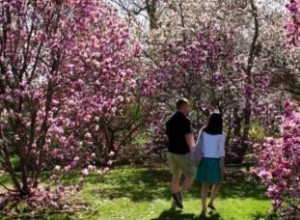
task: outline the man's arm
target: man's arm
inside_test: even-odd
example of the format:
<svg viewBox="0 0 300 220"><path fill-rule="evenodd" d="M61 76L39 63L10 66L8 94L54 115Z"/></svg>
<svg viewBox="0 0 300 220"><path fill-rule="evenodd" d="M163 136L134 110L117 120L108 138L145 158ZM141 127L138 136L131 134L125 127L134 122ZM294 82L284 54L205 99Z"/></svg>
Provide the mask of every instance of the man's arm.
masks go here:
<svg viewBox="0 0 300 220"><path fill-rule="evenodd" d="M192 130L192 127L189 119L186 118L183 122L183 130L186 142L188 145L190 150L195 146L195 142Z"/></svg>
<svg viewBox="0 0 300 220"><path fill-rule="evenodd" d="M188 145L191 150L195 145L195 141L192 133L189 133L185 135L185 138Z"/></svg>

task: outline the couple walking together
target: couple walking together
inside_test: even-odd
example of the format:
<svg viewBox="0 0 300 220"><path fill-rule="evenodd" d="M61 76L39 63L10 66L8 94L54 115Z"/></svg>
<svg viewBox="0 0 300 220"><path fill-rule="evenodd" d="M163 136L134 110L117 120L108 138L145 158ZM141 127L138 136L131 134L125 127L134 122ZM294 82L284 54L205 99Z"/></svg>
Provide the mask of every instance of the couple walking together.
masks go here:
<svg viewBox="0 0 300 220"><path fill-rule="evenodd" d="M172 175L171 188L173 199L173 207L183 208L182 201L182 194L190 188L194 180L201 182L201 194L202 206L201 215L205 215L207 208L215 209L214 205L214 201L220 189L220 185L223 178L224 170L224 159L225 153L224 149L225 135L223 134L222 123L222 118L220 114L216 113L211 114L207 123L200 131L196 143L194 140L191 123L187 116L189 111L189 103L187 99L179 99L176 103L177 110L166 123L166 132L169 140L168 147L168 151L167 155ZM207 204L208 190L212 186L209 204ZM183 172L185 178L181 186L180 184L180 179ZM200 154L196 158L192 154Z"/></svg>

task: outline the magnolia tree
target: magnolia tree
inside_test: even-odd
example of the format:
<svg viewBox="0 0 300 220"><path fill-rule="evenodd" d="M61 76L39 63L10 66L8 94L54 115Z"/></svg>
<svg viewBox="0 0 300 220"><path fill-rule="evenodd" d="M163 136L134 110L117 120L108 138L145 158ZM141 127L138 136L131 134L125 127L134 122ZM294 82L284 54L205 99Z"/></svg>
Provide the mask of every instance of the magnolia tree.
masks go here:
<svg viewBox="0 0 300 220"><path fill-rule="evenodd" d="M130 39L129 31L125 23L120 23L118 20L117 12L109 10L107 15L107 20L99 23L94 31L89 31L89 34L78 34L70 46L72 49L68 51L68 55L65 61L68 65L67 67L68 77L64 79L62 95L64 94L63 100L64 106L56 123L63 124L69 135L69 140L64 139L58 133L57 135L49 133L50 136L55 137L60 144L67 148L61 148L59 153L56 148L53 154L61 160L66 161L64 150L75 152L74 151L78 150L77 154L82 154L82 148L73 146L74 139L78 146L84 146L85 154L87 158L82 157L78 162L84 162L88 158L99 158L97 162L105 163L108 155L110 154L108 164L111 165L121 147L129 143L137 132L142 126L146 120L145 113L151 104L145 102L145 98L150 96L154 85L147 84L147 72L141 72L141 65L143 61L139 58L140 48L134 41ZM69 123L65 124L66 118Z"/></svg>
<svg viewBox="0 0 300 220"><path fill-rule="evenodd" d="M286 6L289 11L290 15L288 21L285 26L285 28L287 32L287 42L295 46L299 46L300 40L300 1L298 0L290 0L287 4Z"/></svg>
<svg viewBox="0 0 300 220"><path fill-rule="evenodd" d="M136 20L145 22L136 28L141 40L144 54L153 73L150 77L158 82L160 90L154 98L157 104L157 114L153 121L155 145L159 139L165 142L165 137L162 125L167 117L174 108L175 99L184 95L192 101L192 109L191 116L196 128L205 123L207 112L217 109L223 113L227 137L226 141L231 157L235 161L240 162L249 149L251 139L250 135L251 127L260 126L267 133L272 133L278 122L276 116L283 112L281 108L286 92L277 89L288 87L278 83L278 78L283 78L282 70L287 68L282 58L286 59L287 54L282 52L282 40L284 36L282 32L282 25L285 13L284 4L282 0L258 1L192 1L182 0L178 1L124 0L112 0L127 12L129 20L136 15ZM263 117L267 114L275 117Z"/></svg>
<svg viewBox="0 0 300 220"><path fill-rule="evenodd" d="M292 207L297 207L298 202L297 199L300 193L299 180L300 179L299 172L300 157L299 153L300 117L300 111L299 106L287 101L284 106L285 113L282 117L280 128L280 132L278 137L271 138L266 138L263 144L256 144L255 147L257 153L257 157L259 161L257 166L255 167L254 172L260 177L267 188L266 195L274 200L272 204L275 211L277 211L284 203ZM287 34L287 53L293 53L295 49L299 46L299 10L300 2L298 1L291 0L286 6L290 13L290 18L285 27ZM287 91L291 91L293 95L296 90L291 88ZM289 74L293 80L297 80L293 75ZM297 62L293 63L293 67L297 67ZM295 86L295 83L287 85ZM292 70L296 72L297 68Z"/></svg>
<svg viewBox="0 0 300 220"><path fill-rule="evenodd" d="M193 107L198 110L197 121L200 121L200 112L204 112L208 108L212 106L215 107L222 113L226 110L226 105L230 105L229 100L232 101L234 90L236 87L234 81L235 75L232 74L234 70L234 63L232 51L235 46L230 33L222 33L219 27L206 28L206 31L195 33L191 33L190 42L185 44L171 40L162 50L162 68L157 72L160 86L164 90L163 98L166 100L160 100L166 102L179 95L186 97L192 101Z"/></svg>
<svg viewBox="0 0 300 220"><path fill-rule="evenodd" d="M147 107L142 97L150 95L151 91L145 84L145 74L135 75L140 71L137 56L139 52L139 47L130 37L126 24L120 19L116 10L101 1L41 1L5 0L0 3L1 18L0 23L0 66L1 70L0 83L0 161L2 169L10 175L13 185L13 189L0 182L9 193L17 196L44 199L51 199L53 195L63 196L65 189L59 182L57 175L61 172L67 172L77 167L82 167L82 177L87 175L89 170L95 170L95 161L100 161L104 155L112 160L107 163L110 165L115 156L116 147L112 144L115 134L120 131L125 137L122 143L129 140L142 122L142 115L139 110ZM58 184L54 194L48 187L40 187L42 171L47 169L53 172L52 178ZM15 156L20 163L20 174L13 168L12 160ZM78 190L83 186L81 177L79 184L69 188ZM100 173L107 172L108 166Z"/></svg>
<svg viewBox="0 0 300 220"><path fill-rule="evenodd" d="M296 202L296 198L299 197L300 191L300 187L299 183L300 177L299 173L300 173L299 167L300 163L299 137L300 133L300 109L289 102L284 105L285 113L282 118L282 123L280 127L280 137L276 138L266 138L264 143L261 145L256 145L257 155L259 159L258 165L255 170L258 176L260 177L267 188L266 195L273 199L273 206L274 210L278 210L284 201L291 206Z"/></svg>
<svg viewBox="0 0 300 220"><path fill-rule="evenodd" d="M274 63L281 68L281 74L277 74L278 80L292 96L296 100L300 100L300 88L298 79L300 75L300 65L299 58L300 54L299 39L299 30L300 24L299 9L300 5L299 1L289 1L286 5L287 10L287 14L285 17L285 23L284 27L285 31L285 39L282 40L285 46L285 50L283 50L285 54L280 59L276 59Z"/></svg>
<svg viewBox="0 0 300 220"><path fill-rule="evenodd" d="M272 75L277 69L272 66L273 61L269 55L272 47L276 47L281 35L270 36L269 31L277 30L280 25L280 12L271 15L263 6L254 1L244 2L210 1L193 2L182 0L180 1L166 1L161 5L158 0L159 9L156 14L157 27L150 29L144 40L144 51L147 57L153 61L152 65L155 70L152 77L157 79L161 89L157 98L161 112L169 114L174 108L175 99L182 96L189 98L192 102L192 120L197 128L204 123L208 110L218 110L224 115L227 137L226 143L231 147L237 161L241 161L249 146L249 133L251 121L258 120L263 125L273 126L271 118L266 124L264 118L260 117L263 112L278 112L276 90L271 88ZM161 124L165 119L167 114L161 114Z"/></svg>

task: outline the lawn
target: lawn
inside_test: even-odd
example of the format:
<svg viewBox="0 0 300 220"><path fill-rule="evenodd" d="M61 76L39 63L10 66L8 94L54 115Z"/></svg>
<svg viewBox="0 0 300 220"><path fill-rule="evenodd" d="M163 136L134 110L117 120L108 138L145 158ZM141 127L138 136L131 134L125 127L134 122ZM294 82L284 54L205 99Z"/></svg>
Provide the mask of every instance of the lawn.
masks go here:
<svg viewBox="0 0 300 220"><path fill-rule="evenodd" d="M184 207L183 211L171 211L171 198L169 188L170 173L165 165L151 166L130 166L118 167L105 176L93 175L89 176L86 181L84 189L80 194L78 200L88 204L88 210L72 213L47 213L41 218L57 220L62 219L117 220L125 219L132 220L154 220L199 219L200 207L200 185L196 182L187 194L184 195ZM217 211L208 214L207 219L242 220L258 219L263 220L270 212L270 202L264 195L264 190L260 184L256 183L253 179L249 181L245 181L243 169L232 165L228 170L227 176L222 188L220 195L215 204ZM72 175L64 178L65 182L73 181L74 176ZM18 219L33 219L20 216ZM5 216L0 219L8 219Z"/></svg>

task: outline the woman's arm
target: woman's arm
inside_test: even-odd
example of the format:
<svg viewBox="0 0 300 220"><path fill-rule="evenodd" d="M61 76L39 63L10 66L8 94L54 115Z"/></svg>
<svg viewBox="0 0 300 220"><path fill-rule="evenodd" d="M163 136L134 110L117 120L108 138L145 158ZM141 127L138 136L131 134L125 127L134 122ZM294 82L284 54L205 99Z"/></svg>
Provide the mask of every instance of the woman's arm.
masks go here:
<svg viewBox="0 0 300 220"><path fill-rule="evenodd" d="M222 175L222 176L224 175L225 167L225 135L222 135L220 140L219 151L220 160L220 164Z"/></svg>
<svg viewBox="0 0 300 220"><path fill-rule="evenodd" d="M202 138L201 137L202 133L202 129L201 128L198 134L197 140L196 141L195 146L203 144L200 142L202 142Z"/></svg>
<svg viewBox="0 0 300 220"><path fill-rule="evenodd" d="M220 163L221 171L222 179L224 179L225 167L225 161L224 157L221 157L220 159Z"/></svg>
<svg viewBox="0 0 300 220"><path fill-rule="evenodd" d="M220 157L225 157L225 136L223 133L220 138L219 145L219 157L222 158Z"/></svg>
<svg viewBox="0 0 300 220"><path fill-rule="evenodd" d="M222 172L225 168L225 157L221 157L220 160L220 164Z"/></svg>

